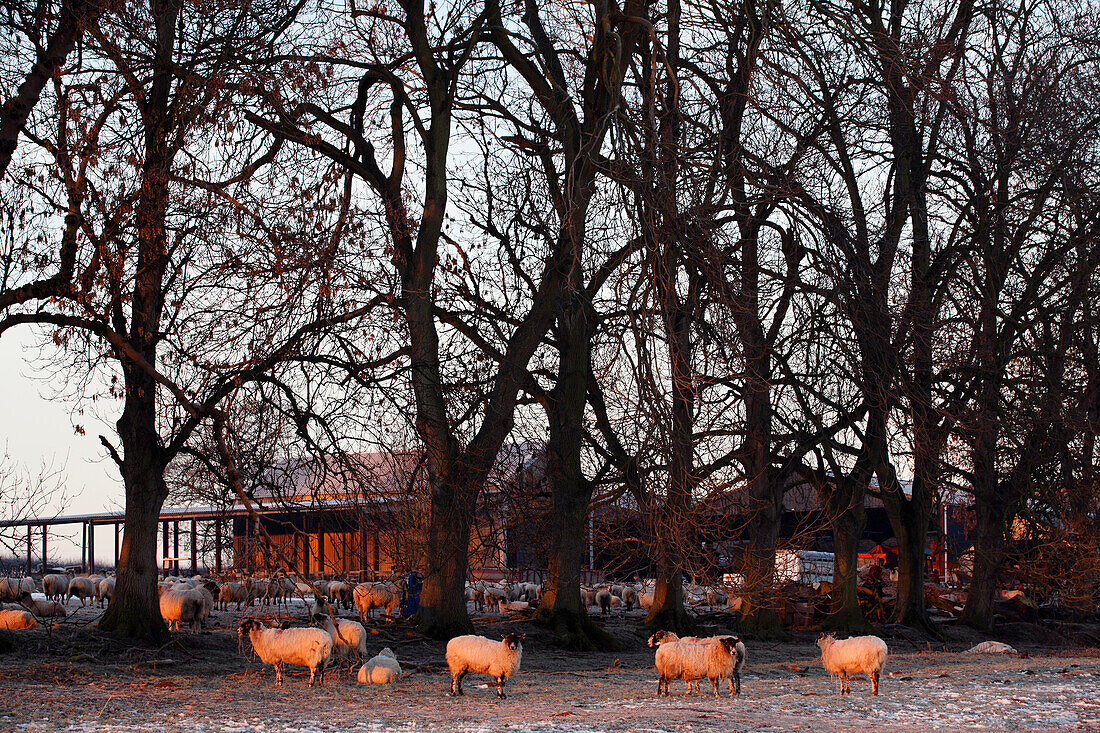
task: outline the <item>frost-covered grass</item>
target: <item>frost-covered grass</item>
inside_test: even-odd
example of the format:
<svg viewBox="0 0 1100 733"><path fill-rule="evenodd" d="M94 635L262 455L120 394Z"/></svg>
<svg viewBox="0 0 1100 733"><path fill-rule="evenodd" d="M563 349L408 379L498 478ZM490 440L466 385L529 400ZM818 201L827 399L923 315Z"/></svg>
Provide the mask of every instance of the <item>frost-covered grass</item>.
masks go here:
<svg viewBox="0 0 1100 733"><path fill-rule="evenodd" d="M442 645L385 625L367 644L371 655L383 646L393 646L407 674L397 686L357 686L351 668L327 676L324 689L307 689L308 671L295 668L282 688L275 688L273 671L238 653L232 626L238 614L218 614L217 626L200 634L185 633L158 651L127 648L82 628L98 611L84 609L50 637L41 631L24 632L22 649L0 657L0 730L177 732L389 731L544 731L584 733L588 731L852 731L1100 731L1100 659L1095 650L1062 649L1056 657L1037 642L1013 641L1031 657L967 655L952 651L930 652L925 644L893 638L879 697L872 698L866 678L852 681L853 695L840 697L822 668L810 633L789 644L748 641L749 661L740 698L685 695L687 684L673 682L671 698L657 698L652 656L634 619L611 619L608 627L629 646L621 653L578 655L553 649L533 626L522 625L528 636L521 674L509 684L507 701L498 701L483 677L469 677L464 698L448 698ZM518 625L501 623L479 630L495 638ZM948 648L966 649L975 639L962 637Z"/></svg>

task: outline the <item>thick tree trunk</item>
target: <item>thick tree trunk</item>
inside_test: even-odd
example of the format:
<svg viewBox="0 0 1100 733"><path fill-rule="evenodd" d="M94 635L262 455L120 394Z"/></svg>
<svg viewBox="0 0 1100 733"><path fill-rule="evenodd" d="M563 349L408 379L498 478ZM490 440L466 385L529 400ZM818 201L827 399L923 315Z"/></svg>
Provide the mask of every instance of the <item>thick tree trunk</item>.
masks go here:
<svg viewBox="0 0 1100 733"><path fill-rule="evenodd" d="M961 620L964 624L980 630L993 630L993 604L998 587L999 572L1005 556L1005 534L1008 520L1006 507L994 497L978 497L975 502L976 516L973 568L973 574Z"/></svg>
<svg viewBox="0 0 1100 733"><path fill-rule="evenodd" d="M689 635L695 632L695 624L684 608L683 577L677 558L666 552L659 552L653 603L644 623L654 630L661 629L673 631L679 635Z"/></svg>
<svg viewBox="0 0 1100 733"><path fill-rule="evenodd" d="M762 354L757 367L757 378L750 377L751 384L746 386L746 458L745 463L752 514L748 526L750 544L746 580L749 587L742 604L742 618L745 625L767 636L783 634L775 585L775 566L782 512L782 488L775 485L770 464L771 407L769 390L762 374L768 356Z"/></svg>
<svg viewBox="0 0 1100 733"><path fill-rule="evenodd" d="M417 616L417 625L421 632L431 637L442 640L473 632L473 626L468 615L465 599L465 581L467 576L469 557L469 543L476 502L477 492L464 487L432 492L426 559L426 569Z"/></svg>
<svg viewBox="0 0 1100 733"><path fill-rule="evenodd" d="M846 632L863 632L870 627L859 604L857 579L858 557L858 544L865 524L866 516L863 503L863 491L845 491L845 506L838 511L831 522L834 540L834 572L830 603L830 614L825 623L826 628Z"/></svg>
<svg viewBox="0 0 1100 733"><path fill-rule="evenodd" d="M115 595L99 624L101 629L119 636L163 644L169 635L159 609L157 550L157 534L159 515L168 492L164 477L165 466L159 436L155 429L156 386L151 377L132 364L123 369L127 379L126 407L117 425L124 453L121 467L126 497L124 533L116 575Z"/></svg>
<svg viewBox="0 0 1100 733"><path fill-rule="evenodd" d="M783 634L775 585L775 565L778 542L780 509L779 504L770 496L760 496L753 494L756 507L749 523L750 543L746 581L750 586L742 601L742 620L745 625L766 636Z"/></svg>
<svg viewBox="0 0 1100 733"><path fill-rule="evenodd" d="M586 482L569 491L566 486L555 485L553 491L553 510L548 574L538 612L539 622L553 631L557 637L557 644L563 648L575 651L613 650L622 647L614 638L588 617L587 608L580 595L580 579L586 545L585 537L591 492Z"/></svg>
<svg viewBox="0 0 1100 733"><path fill-rule="evenodd" d="M898 623L932 633L937 633L928 617L924 595L925 567L925 548L931 512L915 502L907 501L900 505L887 501L887 510L898 544L899 559L898 576L898 590L895 610L891 619L893 623Z"/></svg>
<svg viewBox="0 0 1100 733"><path fill-rule="evenodd" d="M543 615L553 612L586 613L586 609L580 598L580 579L586 545L585 536L587 525L589 494L583 491L571 492L556 489L553 494L553 506L550 530L550 551L547 580L544 586L539 613Z"/></svg>

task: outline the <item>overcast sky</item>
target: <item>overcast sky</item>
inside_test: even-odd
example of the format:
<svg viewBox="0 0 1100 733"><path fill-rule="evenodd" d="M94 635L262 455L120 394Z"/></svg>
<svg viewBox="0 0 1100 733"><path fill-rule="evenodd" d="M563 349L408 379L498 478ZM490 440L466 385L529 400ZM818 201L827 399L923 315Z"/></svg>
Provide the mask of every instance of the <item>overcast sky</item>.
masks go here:
<svg viewBox="0 0 1100 733"><path fill-rule="evenodd" d="M24 326L7 331L0 339L0 383L4 397L0 413L0 450L5 446L12 458L35 472L44 463L52 463L65 477L69 500L66 506L53 508L67 514L107 511L120 508L123 504L121 481L113 463L106 459L98 438L101 433L114 437L111 427L95 416L84 414L79 419L87 434L78 436L73 430L72 404L48 398L54 391L49 385L34 379L35 369L30 357L36 353L32 332ZM106 559L107 552L114 553L104 530L97 530L97 558ZM79 549L72 543L72 555L79 556Z"/></svg>

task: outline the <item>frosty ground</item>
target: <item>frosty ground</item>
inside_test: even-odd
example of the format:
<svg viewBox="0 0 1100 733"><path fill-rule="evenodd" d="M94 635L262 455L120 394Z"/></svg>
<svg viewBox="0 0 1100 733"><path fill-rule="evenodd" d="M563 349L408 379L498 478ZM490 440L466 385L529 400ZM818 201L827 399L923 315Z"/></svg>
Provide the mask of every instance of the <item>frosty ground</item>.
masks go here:
<svg viewBox="0 0 1100 733"><path fill-rule="evenodd" d="M99 634L92 626L100 611L85 609L72 614L57 630L18 632L15 651L0 655L0 730L37 731L71 730L174 731L595 731L913 731L1100 731L1100 651L1095 627L1011 624L990 637L1010 642L1028 656L982 656L959 653L986 637L946 628L944 640L933 642L897 628L887 636L891 651L879 698L871 697L866 679L853 681L853 695L841 698L821 667L814 632L794 632L791 642L747 641L748 659L742 696L713 699L704 680L705 695L685 695L687 685L673 682L673 697L657 699L653 656L635 615L599 619L627 647L621 652L577 654L554 649L546 632L523 620L480 619L479 632L495 638L514 629L527 633L521 674L509 684L507 700L498 701L484 677L467 677L465 698L449 698L442 643L427 640L398 625L379 624L368 648L371 654L388 645L395 650L406 672L401 684L391 687L357 685L349 665L328 674L324 688L308 689L305 670L295 669L282 688L274 688L274 672L238 649L233 626L240 613L218 613L208 631L178 634L169 645L155 651L128 646ZM288 615L304 616L301 604Z"/></svg>

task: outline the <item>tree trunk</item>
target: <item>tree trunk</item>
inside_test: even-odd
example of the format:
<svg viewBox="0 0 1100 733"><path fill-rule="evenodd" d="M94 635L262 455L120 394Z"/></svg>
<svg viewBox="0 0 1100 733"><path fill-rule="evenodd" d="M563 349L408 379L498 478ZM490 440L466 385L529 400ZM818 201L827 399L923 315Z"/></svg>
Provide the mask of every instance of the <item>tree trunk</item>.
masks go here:
<svg viewBox="0 0 1100 733"><path fill-rule="evenodd" d="M156 386L151 377L131 364L123 368L127 378L126 407L117 425L124 452L121 468L126 496L124 532L116 574L115 594L99 625L101 629L121 637L136 639L158 644L164 643L170 636L160 613L158 586L157 533L160 511L168 494L159 437L155 430L155 402Z"/></svg>
<svg viewBox="0 0 1100 733"><path fill-rule="evenodd" d="M591 491L586 483L574 486L572 492L563 486L555 485L553 491L553 510L548 574L538 612L539 623L554 631L559 646L572 651L607 651L622 648L616 639L589 618L586 605L580 598L580 577L586 545L585 536Z"/></svg>
<svg viewBox="0 0 1100 733"><path fill-rule="evenodd" d="M826 628L838 631L850 632L865 631L870 627L859 605L857 580L858 556L858 544L865 525L866 517L863 500L864 491L842 490L838 483L838 504L843 503L830 522L834 540L834 571L830 605L830 614L825 623Z"/></svg>
<svg viewBox="0 0 1100 733"><path fill-rule="evenodd" d="M477 492L464 487L454 487L444 491L432 490L426 559L426 569L417 618L419 631L433 638L444 640L460 635L473 633L473 626L468 615L465 599L465 582L468 570L469 554L469 542L476 503Z"/></svg>
<svg viewBox="0 0 1100 733"><path fill-rule="evenodd" d="M899 556L897 602L891 621L935 634L937 633L928 616L924 596L925 564L925 547L931 511L912 501L905 501L901 504L888 500L886 504L889 518L897 539Z"/></svg>
<svg viewBox="0 0 1100 733"><path fill-rule="evenodd" d="M643 624L655 630L660 629L673 631L681 636L693 634L696 628L694 622L685 610L683 600L683 575L676 558L667 553L659 551L653 604Z"/></svg>
<svg viewBox="0 0 1100 733"><path fill-rule="evenodd" d="M993 627L993 603L997 591L999 571L1005 555L1005 533L1007 526L1007 508L995 497L979 497L975 501L976 517L973 568L973 573L961 619L962 623L977 629L988 631Z"/></svg>

